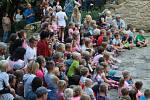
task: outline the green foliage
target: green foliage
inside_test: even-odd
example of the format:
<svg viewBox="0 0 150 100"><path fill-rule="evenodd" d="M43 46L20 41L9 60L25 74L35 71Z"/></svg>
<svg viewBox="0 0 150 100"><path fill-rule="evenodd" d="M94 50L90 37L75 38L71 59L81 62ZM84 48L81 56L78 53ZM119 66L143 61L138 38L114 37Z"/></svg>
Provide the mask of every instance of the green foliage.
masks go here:
<svg viewBox="0 0 150 100"><path fill-rule="evenodd" d="M83 22L86 15L91 15L94 20L98 19L99 15L104 9L104 7L99 8L101 7L95 7L93 8L89 11L81 11L82 17L82 22Z"/></svg>

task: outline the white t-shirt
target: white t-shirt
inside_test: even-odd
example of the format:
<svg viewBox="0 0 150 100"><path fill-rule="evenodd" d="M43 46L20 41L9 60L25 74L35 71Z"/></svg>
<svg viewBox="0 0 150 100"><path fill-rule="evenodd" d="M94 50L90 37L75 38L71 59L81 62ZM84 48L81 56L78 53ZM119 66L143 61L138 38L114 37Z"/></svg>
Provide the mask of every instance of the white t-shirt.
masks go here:
<svg viewBox="0 0 150 100"><path fill-rule="evenodd" d="M29 60L35 60L37 55L37 51L36 48L27 47L26 52L24 56L25 63L28 63Z"/></svg>
<svg viewBox="0 0 150 100"><path fill-rule="evenodd" d="M66 13L61 11L59 12L57 12L56 15L58 22L58 26L61 26L66 27L66 19L65 21Z"/></svg>
<svg viewBox="0 0 150 100"><path fill-rule="evenodd" d="M117 45L121 44L121 40L119 38L118 40L114 38L112 42L114 44L112 45Z"/></svg>
<svg viewBox="0 0 150 100"><path fill-rule="evenodd" d="M17 14L15 16L15 21L18 22L22 20L23 19L23 15Z"/></svg>

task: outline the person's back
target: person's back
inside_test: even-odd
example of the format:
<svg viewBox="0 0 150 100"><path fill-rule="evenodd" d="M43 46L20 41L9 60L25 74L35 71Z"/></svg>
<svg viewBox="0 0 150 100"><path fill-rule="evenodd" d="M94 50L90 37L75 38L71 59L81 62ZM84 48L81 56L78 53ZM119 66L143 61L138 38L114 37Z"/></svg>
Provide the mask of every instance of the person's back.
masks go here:
<svg viewBox="0 0 150 100"><path fill-rule="evenodd" d="M27 93L26 100L36 100L37 98L36 93L35 93L32 91L31 91Z"/></svg>
<svg viewBox="0 0 150 100"><path fill-rule="evenodd" d="M44 78L48 88L48 89L52 90L48 93L48 100L57 100L56 95L57 90L57 86L55 82L54 81L55 75L51 74L46 74Z"/></svg>
<svg viewBox="0 0 150 100"><path fill-rule="evenodd" d="M24 88L24 97L26 97L28 92L31 91L31 87L32 79L33 81L34 77L37 77L33 74L26 74L23 76Z"/></svg>

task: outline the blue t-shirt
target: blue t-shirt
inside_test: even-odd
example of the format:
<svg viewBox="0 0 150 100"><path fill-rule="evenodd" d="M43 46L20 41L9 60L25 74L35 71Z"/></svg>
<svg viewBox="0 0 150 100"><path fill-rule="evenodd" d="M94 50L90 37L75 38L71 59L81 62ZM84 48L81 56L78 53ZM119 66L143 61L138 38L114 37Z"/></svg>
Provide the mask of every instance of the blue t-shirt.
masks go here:
<svg viewBox="0 0 150 100"><path fill-rule="evenodd" d="M28 16L32 14L36 14L35 13L33 9L26 9L23 14L25 15L23 16L27 17L26 19L26 23L29 24L34 22L35 20L35 16L34 15L29 17L26 16Z"/></svg>
<svg viewBox="0 0 150 100"><path fill-rule="evenodd" d="M149 100L144 96L140 96L139 100Z"/></svg>
<svg viewBox="0 0 150 100"><path fill-rule="evenodd" d="M56 97L57 91L57 85L54 81L54 75L52 74L46 74L44 78L46 83L48 87L48 89L52 90L48 93L48 100L57 100L57 95Z"/></svg>

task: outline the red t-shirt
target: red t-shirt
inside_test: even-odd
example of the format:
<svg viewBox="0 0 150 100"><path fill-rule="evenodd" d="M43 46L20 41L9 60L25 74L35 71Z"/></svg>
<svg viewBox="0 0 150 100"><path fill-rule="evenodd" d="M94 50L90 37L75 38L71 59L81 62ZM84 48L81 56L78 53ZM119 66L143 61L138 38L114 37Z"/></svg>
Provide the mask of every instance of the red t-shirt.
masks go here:
<svg viewBox="0 0 150 100"><path fill-rule="evenodd" d="M105 36L101 35L98 37L97 45L100 46L101 45L103 41L103 37Z"/></svg>
<svg viewBox="0 0 150 100"><path fill-rule="evenodd" d="M38 55L42 55L42 56L46 57L50 56L51 52L50 54L49 43L48 45L47 41L43 40L40 40L37 45L37 53Z"/></svg>

